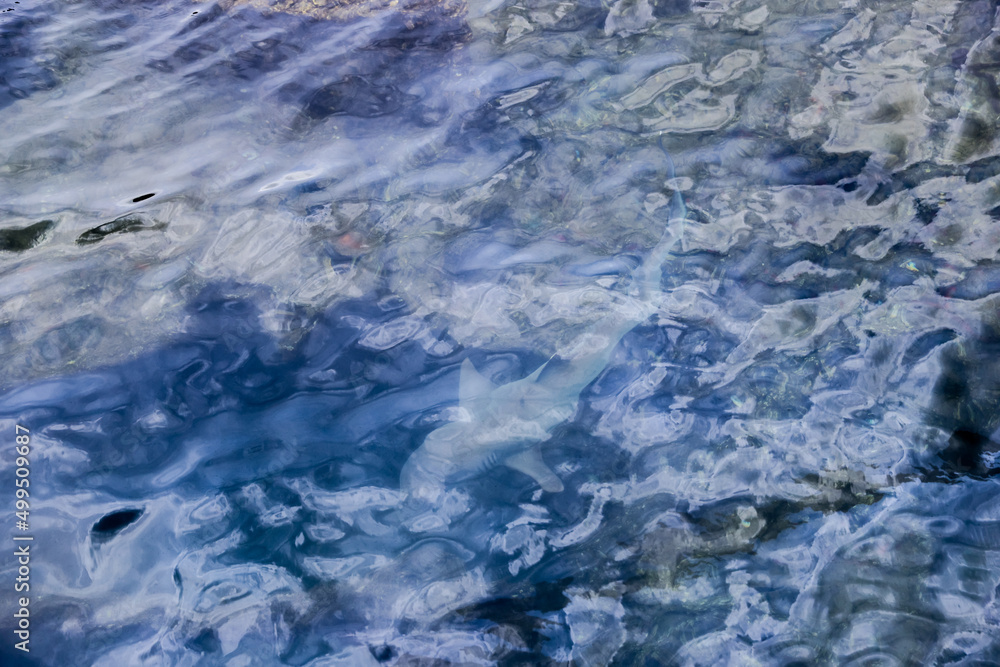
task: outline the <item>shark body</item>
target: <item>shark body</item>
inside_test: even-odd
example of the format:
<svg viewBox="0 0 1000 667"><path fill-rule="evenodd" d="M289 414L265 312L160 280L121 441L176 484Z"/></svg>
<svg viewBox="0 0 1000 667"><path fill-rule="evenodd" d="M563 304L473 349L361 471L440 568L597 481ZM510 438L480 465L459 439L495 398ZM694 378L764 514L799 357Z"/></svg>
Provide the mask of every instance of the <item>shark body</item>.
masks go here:
<svg viewBox="0 0 1000 667"><path fill-rule="evenodd" d="M552 430L575 415L581 393L606 367L616 346L625 335L653 313L647 297L660 290L663 263L681 236L672 234L669 222L663 236L634 274L627 293L631 308L617 309L599 317L565 354L557 354L525 378L498 387L482 375L467 358L461 365L459 383L459 418L429 433L422 445L407 460L401 473L402 490L412 496L434 498L449 484L482 475L497 465L504 465L530 476L547 492L563 491L563 482L543 461L540 445L549 438ZM670 208L670 219L683 221L686 213L680 194L675 192Z"/></svg>

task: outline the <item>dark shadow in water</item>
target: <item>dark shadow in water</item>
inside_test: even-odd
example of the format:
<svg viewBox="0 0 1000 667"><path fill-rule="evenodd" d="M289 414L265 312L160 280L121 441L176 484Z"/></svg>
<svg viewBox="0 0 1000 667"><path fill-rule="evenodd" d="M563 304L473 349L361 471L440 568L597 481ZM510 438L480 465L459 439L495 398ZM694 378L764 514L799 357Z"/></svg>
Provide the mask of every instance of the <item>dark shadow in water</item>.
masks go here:
<svg viewBox="0 0 1000 667"><path fill-rule="evenodd" d="M981 478L1000 474L1000 467L990 463L991 457L1000 452L1000 443L995 442L1000 423L1000 318L996 315L997 300L984 309L988 312L978 336L966 336L947 343L940 357L941 373L935 384L927 421L951 434L948 445L936 455L938 460L925 474L932 480L956 479L966 476Z"/></svg>
<svg viewBox="0 0 1000 667"><path fill-rule="evenodd" d="M819 142L807 141L789 145L770 153L766 159L772 170L762 179L765 185L832 185L842 180L857 177L865 166L871 154L871 152L827 153Z"/></svg>
<svg viewBox="0 0 1000 667"><path fill-rule="evenodd" d="M44 220L22 228L10 228L0 230L0 251L22 252L38 245L56 224L51 220Z"/></svg>
<svg viewBox="0 0 1000 667"><path fill-rule="evenodd" d="M964 271L962 279L953 284L937 288L938 293L946 297L967 300L978 300L995 293L1000 292L1000 264L994 260L982 260L975 266ZM957 230L955 234L961 234L961 230Z"/></svg>
<svg viewBox="0 0 1000 667"><path fill-rule="evenodd" d="M675 286L696 278L699 272L708 268L715 275L724 277L720 290L721 295L736 290L752 298L758 304L769 305L816 297L827 293L856 287L866 280L878 286L871 291L873 301L882 298L894 288L912 284L923 275L934 275L941 262L921 244L904 241L895 245L879 260L866 260L859 259L856 251L877 238L882 230L877 227L861 227L843 231L829 244L800 243L787 247L776 246L769 240L751 239L743 245L731 248L725 255L707 251L678 254L670 259L665 271L667 284ZM836 272L830 276L817 273L802 273L793 280L784 279L781 274L789 267L803 260Z"/></svg>
<svg viewBox="0 0 1000 667"><path fill-rule="evenodd" d="M516 597L498 598L456 610L451 621L460 620L465 623L475 623L490 622L515 635L517 640L510 643L524 647L506 654L501 665L549 665L553 662L543 657L543 644L549 639L543 631L551 624L543 615L561 611L570 601L564 592L574 582L570 576L556 581L541 581L524 584Z"/></svg>
<svg viewBox="0 0 1000 667"><path fill-rule="evenodd" d="M52 90L59 85L58 79L51 67L39 63L39 54L35 49L35 34L46 27L50 21L43 11L32 11L26 6L0 19L0 110L39 91Z"/></svg>
<svg viewBox="0 0 1000 667"><path fill-rule="evenodd" d="M339 116L366 119L398 114L401 120L410 120L420 125L435 125L434 118L443 117L445 112L437 108L438 100L425 100L403 91L447 61L444 55L472 38L463 13L453 13L430 6L419 16L391 16L369 35L367 44L328 62L319 77L307 74L281 86L276 95L278 102L298 106L300 110L289 126L293 134L303 133L330 117Z"/></svg>
<svg viewBox="0 0 1000 667"><path fill-rule="evenodd" d="M141 509L128 509L114 512L106 515L93 525L91 531L94 536L106 539L114 536L139 519L145 512Z"/></svg>
<svg viewBox="0 0 1000 667"><path fill-rule="evenodd" d="M301 113L308 119L314 121L341 114L361 118L374 118L394 113L403 107L414 103L418 98L404 93L390 85L374 84L358 76L348 76L342 80L325 86L313 92L307 97Z"/></svg>
<svg viewBox="0 0 1000 667"><path fill-rule="evenodd" d="M933 179L961 175L966 171L965 167L953 165L941 165L931 162L919 162L893 174L888 182L882 182L868 199L866 203L871 206L877 205L887 200L891 195L904 190L911 190L926 181Z"/></svg>
<svg viewBox="0 0 1000 667"><path fill-rule="evenodd" d="M128 214L86 231L75 240L78 245L88 245L102 241L109 235L151 230L159 230L164 228L166 224L156 222L141 214ZM143 199L148 197L140 197Z"/></svg>
<svg viewBox="0 0 1000 667"><path fill-rule="evenodd" d="M653 15L657 18L664 18L683 15L691 12L691 0L653 0Z"/></svg>

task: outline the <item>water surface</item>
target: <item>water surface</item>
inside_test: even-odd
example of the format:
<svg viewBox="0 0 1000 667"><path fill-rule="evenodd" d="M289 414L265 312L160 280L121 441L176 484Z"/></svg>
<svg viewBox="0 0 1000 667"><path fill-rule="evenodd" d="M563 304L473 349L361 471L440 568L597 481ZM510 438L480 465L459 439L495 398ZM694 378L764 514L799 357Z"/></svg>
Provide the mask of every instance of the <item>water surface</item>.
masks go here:
<svg viewBox="0 0 1000 667"><path fill-rule="evenodd" d="M995 2L672 0L356 3L19 1L0 10L0 421L6 437L0 487L14 506L15 424L30 429L30 531L8 523L8 538L31 534L31 653L16 650L13 617L5 611L0 655L13 665L403 665L992 664L1000 662L1000 494L995 477L999 447L1000 150ZM551 358L571 363L603 344L612 352L565 419L543 436L542 455L565 489L547 493L529 476L501 464L471 471L423 499L400 485L401 470L433 430L467 417L459 404L461 365L467 360L496 386L528 377ZM672 240L657 289L634 288L663 238ZM602 339L597 321L638 321L622 338ZM1 576L13 583L18 564L5 557Z"/></svg>

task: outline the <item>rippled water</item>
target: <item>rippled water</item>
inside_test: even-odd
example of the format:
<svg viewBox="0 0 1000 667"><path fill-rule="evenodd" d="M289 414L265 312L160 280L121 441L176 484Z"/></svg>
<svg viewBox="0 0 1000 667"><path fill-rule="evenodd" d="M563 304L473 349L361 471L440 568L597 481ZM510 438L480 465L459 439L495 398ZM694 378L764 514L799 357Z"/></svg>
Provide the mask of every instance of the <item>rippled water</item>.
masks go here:
<svg viewBox="0 0 1000 667"><path fill-rule="evenodd" d="M8 0L0 9L0 405L3 505L9 507L0 657L6 665L977 665L1000 664L1000 355L1000 79L1000 21L993 1L499 0L136 2ZM17 649L16 549L30 535L30 653ZM30 527L15 526L16 427L30 430Z"/></svg>

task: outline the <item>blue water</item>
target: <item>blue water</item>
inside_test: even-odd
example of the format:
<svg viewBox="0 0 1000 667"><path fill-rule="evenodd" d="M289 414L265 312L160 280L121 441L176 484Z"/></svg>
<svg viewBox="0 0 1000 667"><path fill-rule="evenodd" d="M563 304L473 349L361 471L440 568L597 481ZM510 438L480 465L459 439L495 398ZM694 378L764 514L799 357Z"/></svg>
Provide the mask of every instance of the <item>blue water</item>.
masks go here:
<svg viewBox="0 0 1000 667"><path fill-rule="evenodd" d="M840 665L1000 665L1000 319L1000 189L995 2L622 0L603 2L152 2L19 0L0 6L0 478L7 544L0 559L0 660L5 665ZM14 537L30 537L30 591L14 592L19 571ZM28 527L18 527L15 482L29 468ZM30 432L29 464L17 461L17 426ZM30 644L17 635L21 607L30 609Z"/></svg>

